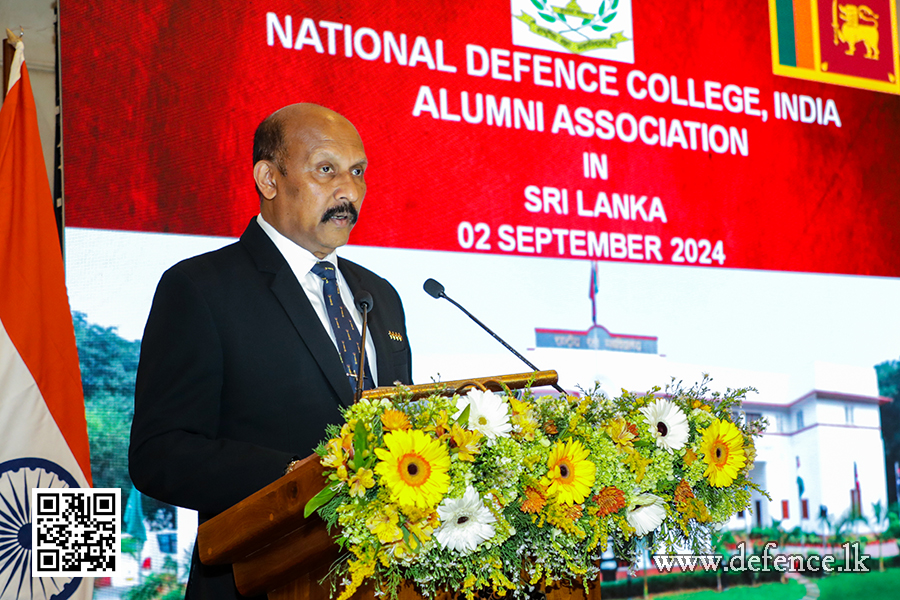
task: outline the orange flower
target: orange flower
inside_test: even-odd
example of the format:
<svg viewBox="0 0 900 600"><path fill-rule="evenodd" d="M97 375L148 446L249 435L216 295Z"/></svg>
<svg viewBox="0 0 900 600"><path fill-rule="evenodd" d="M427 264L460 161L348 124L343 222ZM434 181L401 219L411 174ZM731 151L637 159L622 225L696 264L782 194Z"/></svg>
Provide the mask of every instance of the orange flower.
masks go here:
<svg viewBox="0 0 900 600"><path fill-rule="evenodd" d="M525 494L526 498L523 501L520 510L525 513L539 513L543 508L546 502L546 498L541 492L541 491L533 487L525 487Z"/></svg>
<svg viewBox="0 0 900 600"><path fill-rule="evenodd" d="M682 479L676 487L674 494L674 500L677 505L683 505L690 499L695 498L695 496L686 480Z"/></svg>
<svg viewBox="0 0 900 600"><path fill-rule="evenodd" d="M544 424L543 429L546 434L551 435L558 433L558 429L554 421L551 420Z"/></svg>
<svg viewBox="0 0 900 600"><path fill-rule="evenodd" d="M686 466L690 466L697 459L697 455L692 449L688 449L684 456L684 462Z"/></svg>
<svg viewBox="0 0 900 600"><path fill-rule="evenodd" d="M382 414L381 419L382 424L385 430L389 431L400 430L407 430L412 426L406 414L395 409L389 409Z"/></svg>
<svg viewBox="0 0 900 600"><path fill-rule="evenodd" d="M625 507L625 497L623 491L613 486L608 486L601 489L598 494L594 495L592 499L596 505L596 512L597 516L605 516L617 512Z"/></svg>
<svg viewBox="0 0 900 600"><path fill-rule="evenodd" d="M583 505L577 504L569 506L563 505L564 513L567 518L574 521L581 517L583 514Z"/></svg>
<svg viewBox="0 0 900 600"><path fill-rule="evenodd" d="M679 506L679 510L683 513L685 518L690 519L694 519L699 522L708 522L711 520L711 516L707 508L699 498L689 498L683 505Z"/></svg>

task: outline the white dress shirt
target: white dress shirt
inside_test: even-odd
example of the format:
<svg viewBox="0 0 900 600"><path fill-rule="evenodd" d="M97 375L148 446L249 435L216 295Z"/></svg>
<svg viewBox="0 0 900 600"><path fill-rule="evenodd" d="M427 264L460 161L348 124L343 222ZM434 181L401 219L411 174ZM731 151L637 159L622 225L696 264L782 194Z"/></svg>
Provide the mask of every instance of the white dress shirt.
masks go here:
<svg viewBox="0 0 900 600"><path fill-rule="evenodd" d="M273 226L266 222L260 213L257 217L258 224L274 243L287 262L297 279L337 350L337 342L329 321L325 305L322 279L310 271L319 260L331 262L335 267L339 293L358 330L361 330L361 315L356 307L351 290L338 266L336 251L321 259L278 232ZM366 337L366 360L369 365L373 380L377 384L376 352L370 331Z"/></svg>

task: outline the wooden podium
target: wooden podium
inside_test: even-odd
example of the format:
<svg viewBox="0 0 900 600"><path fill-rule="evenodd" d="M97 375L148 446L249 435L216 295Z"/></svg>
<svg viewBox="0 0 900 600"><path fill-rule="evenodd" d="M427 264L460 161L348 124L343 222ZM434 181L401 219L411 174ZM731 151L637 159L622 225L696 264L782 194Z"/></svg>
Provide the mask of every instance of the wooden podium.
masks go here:
<svg viewBox="0 0 900 600"><path fill-rule="evenodd" d="M330 588L318 585L339 555L339 550L318 514L305 519L303 515L305 504L323 488L325 482L318 456L313 454L302 461L296 469L201 525L197 542L201 561L206 564L232 564L237 588L245 597L267 593L269 600L327 600L330 596ZM555 384L558 379L555 371L534 372L413 386L409 387L412 399L424 398L437 392L448 396L474 386L501 392L503 385L511 389L520 389L529 384L533 387ZM554 600L585 598L583 589L554 589L551 595ZM390 397L396 393L396 388L377 388L363 393L368 398ZM400 600L414 600L422 598L411 585L404 585L400 592ZM375 600L371 586L364 586L354 595L354 599ZM599 585L595 585L596 592L589 595L599 597Z"/></svg>

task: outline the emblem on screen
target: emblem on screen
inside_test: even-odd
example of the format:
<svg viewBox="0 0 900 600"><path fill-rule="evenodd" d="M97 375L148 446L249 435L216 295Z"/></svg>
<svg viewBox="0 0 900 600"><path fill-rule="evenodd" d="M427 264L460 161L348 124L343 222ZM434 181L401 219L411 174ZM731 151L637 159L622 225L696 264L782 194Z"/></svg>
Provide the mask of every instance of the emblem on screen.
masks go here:
<svg viewBox="0 0 900 600"><path fill-rule="evenodd" d="M634 63L634 49L631 0L571 0L566 3L560 0L511 0L512 28L512 44L538 49L572 53L590 57L629 63Z"/></svg>
<svg viewBox="0 0 900 600"><path fill-rule="evenodd" d="M772 49L773 73L779 75L896 94L900 94L900 55L898 51L896 0L865 0L864 4L842 3L838 0L769 0L771 45Z"/></svg>

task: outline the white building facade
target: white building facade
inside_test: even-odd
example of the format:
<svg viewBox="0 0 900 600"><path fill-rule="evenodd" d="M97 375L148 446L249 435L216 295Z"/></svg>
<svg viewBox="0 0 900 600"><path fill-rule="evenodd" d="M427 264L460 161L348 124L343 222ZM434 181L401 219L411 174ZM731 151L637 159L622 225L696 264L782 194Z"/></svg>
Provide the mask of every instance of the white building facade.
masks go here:
<svg viewBox="0 0 900 600"><path fill-rule="evenodd" d="M770 425L757 444L758 454L752 477L772 498L771 503L757 493L753 499L753 514L746 514L732 523L734 527L749 528L771 525L773 519L781 522L782 527L789 530L799 526L803 531L823 533L823 514L832 525L851 512L867 517L873 516L872 503L880 502L886 507L885 465L879 406L890 400L876 395L819 389L814 389L796 399L786 398L783 403L745 402L745 419L765 417Z"/></svg>

